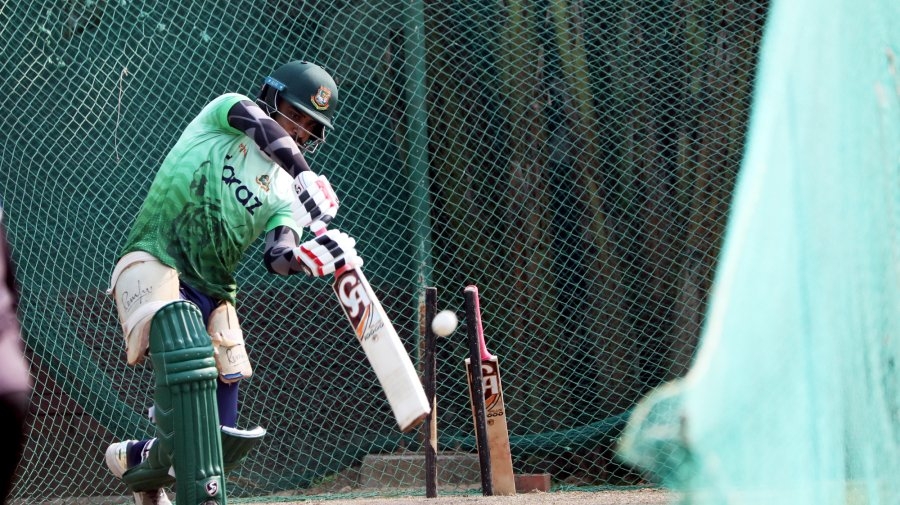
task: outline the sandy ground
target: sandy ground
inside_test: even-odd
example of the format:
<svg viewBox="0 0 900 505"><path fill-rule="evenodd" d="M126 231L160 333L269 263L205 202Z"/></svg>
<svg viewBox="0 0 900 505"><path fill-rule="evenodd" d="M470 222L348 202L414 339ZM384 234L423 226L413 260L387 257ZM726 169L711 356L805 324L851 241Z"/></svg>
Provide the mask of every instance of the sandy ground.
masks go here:
<svg viewBox="0 0 900 505"><path fill-rule="evenodd" d="M316 497L303 497L299 501L279 502L283 504L298 505L302 504L335 505L469 505L630 505L667 505L675 502L675 495L665 490L647 488L643 489L591 491L553 491L545 493L539 492L526 493L513 496L497 496L487 497L474 494L466 495L442 495L438 491L438 497L430 499L422 496L362 497L351 499L324 499Z"/></svg>
<svg viewBox="0 0 900 505"><path fill-rule="evenodd" d="M514 496L498 496L486 497L474 490L466 492L453 491L442 494L439 489L437 498L427 498L421 495L422 489L417 490L415 495L392 494L388 495L351 495L329 494L286 496L274 496L262 498L242 498L230 499L229 503L244 505L391 505L590 505L670 505L676 502L677 495L669 491L652 488L628 488L626 489L587 491L557 490L558 491L521 493ZM130 496L88 497L36 501L25 499L14 499L9 501L9 505L130 505L134 503Z"/></svg>

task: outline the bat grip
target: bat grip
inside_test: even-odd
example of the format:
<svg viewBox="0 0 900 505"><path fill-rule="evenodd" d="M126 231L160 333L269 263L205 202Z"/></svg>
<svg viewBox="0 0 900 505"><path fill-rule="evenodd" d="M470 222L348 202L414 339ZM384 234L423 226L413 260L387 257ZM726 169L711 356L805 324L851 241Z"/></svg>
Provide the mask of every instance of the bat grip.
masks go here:
<svg viewBox="0 0 900 505"><path fill-rule="evenodd" d="M310 225L310 229L317 238L327 232L327 223L322 222L321 220L317 220ZM335 278L339 277L347 271L352 269L351 265L345 264L335 270L334 274Z"/></svg>
<svg viewBox="0 0 900 505"><path fill-rule="evenodd" d="M476 328L481 357L482 361L494 359L494 356L487 350L482 325L480 303L478 289L476 285L468 285L465 289L473 292L474 296L473 295L474 312L476 323Z"/></svg>

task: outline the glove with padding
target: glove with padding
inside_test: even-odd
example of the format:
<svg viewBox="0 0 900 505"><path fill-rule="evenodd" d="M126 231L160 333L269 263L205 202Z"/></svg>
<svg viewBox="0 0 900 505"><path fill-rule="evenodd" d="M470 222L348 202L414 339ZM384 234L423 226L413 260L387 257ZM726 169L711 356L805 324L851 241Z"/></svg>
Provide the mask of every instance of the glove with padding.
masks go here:
<svg viewBox="0 0 900 505"><path fill-rule="evenodd" d="M301 171L294 179L293 188L297 197L292 206L293 217L299 226L306 227L317 221L327 224L335 217L339 207L339 201L330 183L325 176L316 174L310 171Z"/></svg>
<svg viewBox="0 0 900 505"><path fill-rule="evenodd" d="M352 267L360 267L364 262L355 249L356 240L345 233L335 229L330 229L315 238L305 242L295 249L295 256L301 264L306 273L315 277L329 274L346 265Z"/></svg>

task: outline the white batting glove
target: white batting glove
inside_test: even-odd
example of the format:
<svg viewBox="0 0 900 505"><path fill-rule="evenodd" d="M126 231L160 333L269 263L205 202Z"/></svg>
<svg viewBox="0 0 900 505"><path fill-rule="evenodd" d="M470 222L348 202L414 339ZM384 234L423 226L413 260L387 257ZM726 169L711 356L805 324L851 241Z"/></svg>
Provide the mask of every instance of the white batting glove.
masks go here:
<svg viewBox="0 0 900 505"><path fill-rule="evenodd" d="M295 250L295 256L309 275L316 277L329 274L344 266L357 267L362 265L363 261L355 249L356 240L346 234L336 229L331 229L321 235L302 244Z"/></svg>
<svg viewBox="0 0 900 505"><path fill-rule="evenodd" d="M327 224L335 217L339 207L339 201L330 183L325 176L319 175L309 171L302 171L294 179L293 187L297 198L292 207L293 216L299 226L306 227L317 221Z"/></svg>

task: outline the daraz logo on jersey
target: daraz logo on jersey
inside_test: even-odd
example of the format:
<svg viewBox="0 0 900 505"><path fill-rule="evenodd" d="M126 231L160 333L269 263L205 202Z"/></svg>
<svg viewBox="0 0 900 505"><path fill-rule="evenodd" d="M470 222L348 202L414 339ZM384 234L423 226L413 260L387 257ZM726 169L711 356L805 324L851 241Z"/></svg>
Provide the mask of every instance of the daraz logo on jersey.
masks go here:
<svg viewBox="0 0 900 505"><path fill-rule="evenodd" d="M235 198L251 215L254 214L254 210L262 206L262 202L253 192L248 186L235 176L235 168L227 164L223 166L222 180L234 193ZM232 155L226 155L225 160L231 159Z"/></svg>

